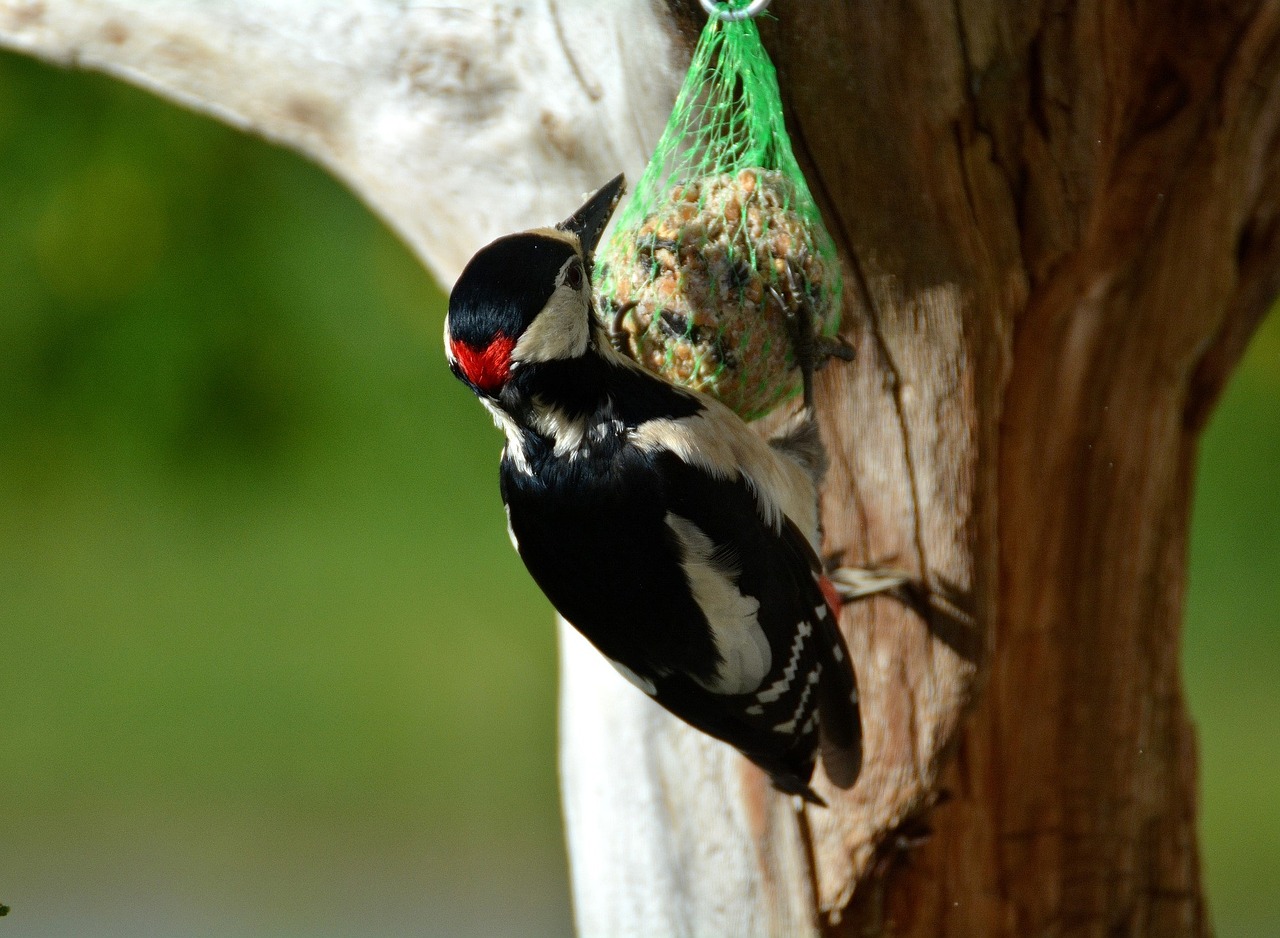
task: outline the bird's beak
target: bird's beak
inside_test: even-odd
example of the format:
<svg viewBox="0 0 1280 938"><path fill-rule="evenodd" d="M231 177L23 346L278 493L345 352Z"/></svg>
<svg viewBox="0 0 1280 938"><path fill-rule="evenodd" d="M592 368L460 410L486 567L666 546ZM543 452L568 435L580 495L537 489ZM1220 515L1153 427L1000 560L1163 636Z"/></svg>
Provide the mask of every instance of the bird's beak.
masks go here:
<svg viewBox="0 0 1280 938"><path fill-rule="evenodd" d="M608 222L625 189L625 175L619 174L599 189L573 215L555 227L578 235L584 256L589 258L593 253L602 233Z"/></svg>

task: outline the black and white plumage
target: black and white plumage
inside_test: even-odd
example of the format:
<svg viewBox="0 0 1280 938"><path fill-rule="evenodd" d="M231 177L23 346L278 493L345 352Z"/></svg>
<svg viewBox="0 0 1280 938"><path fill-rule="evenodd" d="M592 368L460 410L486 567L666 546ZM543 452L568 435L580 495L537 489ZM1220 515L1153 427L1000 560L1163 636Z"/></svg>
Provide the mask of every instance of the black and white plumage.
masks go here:
<svg viewBox="0 0 1280 938"><path fill-rule="evenodd" d="M618 176L563 224L500 238L480 251L467 265L450 297L444 340L451 370L478 395L507 436L499 473L511 539L531 574L557 610L643 692L697 729L730 743L767 772L778 789L821 803L809 784L820 748L829 778L850 785L859 770L861 737L854 672L836 621L838 603L816 555L819 444L811 420L771 446L718 401L671 385L615 351L591 311L590 256L622 189Z"/></svg>

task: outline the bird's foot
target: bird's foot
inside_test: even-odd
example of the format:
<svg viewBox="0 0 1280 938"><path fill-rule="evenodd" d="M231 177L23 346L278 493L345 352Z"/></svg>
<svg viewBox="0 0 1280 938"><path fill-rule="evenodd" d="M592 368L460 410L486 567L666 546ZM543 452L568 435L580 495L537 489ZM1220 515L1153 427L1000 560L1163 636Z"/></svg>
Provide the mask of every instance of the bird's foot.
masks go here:
<svg viewBox="0 0 1280 938"><path fill-rule="evenodd" d="M838 358L844 361L852 361L856 350L841 336L829 337L819 333L812 303L806 298L789 307L782 295L776 288L770 287L770 291L776 303L785 313L785 322L795 361L801 373L804 405L809 411L814 407L813 388L813 375L832 358ZM792 296L799 295L793 280L791 287ZM789 268L786 275L793 276Z"/></svg>
<svg viewBox="0 0 1280 938"><path fill-rule="evenodd" d="M841 335L831 337L820 335L814 338L813 359L814 363L813 368L815 372L821 370L832 358L847 362L853 361L856 356L856 351L853 345Z"/></svg>

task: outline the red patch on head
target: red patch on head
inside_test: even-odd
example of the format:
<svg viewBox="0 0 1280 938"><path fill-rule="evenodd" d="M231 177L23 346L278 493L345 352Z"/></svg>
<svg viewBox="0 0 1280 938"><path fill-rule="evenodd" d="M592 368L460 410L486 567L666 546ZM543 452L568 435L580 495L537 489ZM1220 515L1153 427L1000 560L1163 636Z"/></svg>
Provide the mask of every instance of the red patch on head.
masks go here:
<svg viewBox="0 0 1280 938"><path fill-rule="evenodd" d="M492 393L504 385L510 373L510 357L516 341L498 332L485 348L476 348L465 342L457 339L450 339L451 353L465 377L474 385L487 393Z"/></svg>

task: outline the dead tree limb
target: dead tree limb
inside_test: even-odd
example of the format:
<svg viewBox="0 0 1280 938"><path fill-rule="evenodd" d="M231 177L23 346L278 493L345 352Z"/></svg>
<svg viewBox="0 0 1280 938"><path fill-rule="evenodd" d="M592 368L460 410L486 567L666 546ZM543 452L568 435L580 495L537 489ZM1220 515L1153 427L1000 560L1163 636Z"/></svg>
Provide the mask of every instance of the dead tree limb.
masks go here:
<svg viewBox="0 0 1280 938"><path fill-rule="evenodd" d="M847 278L846 328L858 361L823 373L818 391L833 468L823 499L828 548L848 562L887 562L913 570L928 588L930 615L882 598L848 609L843 621L860 677L867 743L864 775L848 794L823 789L833 808L800 816L733 752L686 729L626 685L568 630L563 630L562 774L579 925L583 934L1208 935L1197 860L1194 738L1182 694L1178 655L1193 460L1198 431L1280 284L1280 2L885 3L775 4L776 20L764 23L801 159L840 247ZM0 44L64 63L95 67L298 149L330 168L398 229L446 284L478 245L501 233L549 221L620 168L635 176L663 123L700 17L696 2L426 5L352 0L341 6L281 0L0 0Z"/></svg>

